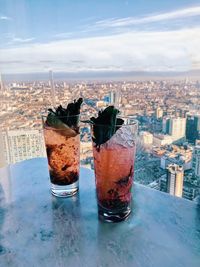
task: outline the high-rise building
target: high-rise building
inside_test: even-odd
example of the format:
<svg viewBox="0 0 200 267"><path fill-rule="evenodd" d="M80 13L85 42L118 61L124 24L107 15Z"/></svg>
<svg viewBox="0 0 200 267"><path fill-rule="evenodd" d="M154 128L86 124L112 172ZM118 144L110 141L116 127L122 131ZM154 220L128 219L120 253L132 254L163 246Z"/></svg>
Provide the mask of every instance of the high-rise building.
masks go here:
<svg viewBox="0 0 200 267"><path fill-rule="evenodd" d="M190 200L194 200L199 194L199 186L191 183L192 182L184 181L183 194L183 198L185 198Z"/></svg>
<svg viewBox="0 0 200 267"><path fill-rule="evenodd" d="M194 120L195 134L195 140L200 139L200 115L196 115L194 116Z"/></svg>
<svg viewBox="0 0 200 267"><path fill-rule="evenodd" d="M186 125L186 138L189 142L194 143L195 141L195 130L194 117L192 116L187 116Z"/></svg>
<svg viewBox="0 0 200 267"><path fill-rule="evenodd" d="M113 106L119 107L120 101L120 95L118 91L113 91L109 92L109 104L111 105L115 105Z"/></svg>
<svg viewBox="0 0 200 267"><path fill-rule="evenodd" d="M176 164L170 164L167 169L167 182L166 186L167 188L167 192L171 195L177 196L178 197L182 197L183 187L183 182L184 172L183 167Z"/></svg>
<svg viewBox="0 0 200 267"><path fill-rule="evenodd" d="M112 91L110 92L109 93L109 104L114 104L116 96L116 92Z"/></svg>
<svg viewBox="0 0 200 267"><path fill-rule="evenodd" d="M166 183L167 179L166 174L162 175L159 179L159 190L163 192L167 192L167 181Z"/></svg>
<svg viewBox="0 0 200 267"><path fill-rule="evenodd" d="M193 153L193 160L192 165L195 176L198 176L196 177L200 178L200 145L196 145L198 146L195 146Z"/></svg>
<svg viewBox="0 0 200 267"><path fill-rule="evenodd" d="M169 133L172 137L174 141L177 141L185 137L186 127L186 118L182 118L178 117L179 118L170 118L169 125Z"/></svg>
<svg viewBox="0 0 200 267"><path fill-rule="evenodd" d="M157 119L159 119L163 117L163 110L159 107L158 107L155 112L156 118Z"/></svg>
<svg viewBox="0 0 200 267"><path fill-rule="evenodd" d="M46 155L43 137L41 132L38 130L12 130L4 132L3 133L3 146L6 163L15 163L24 160L37 157L45 157Z"/></svg>
<svg viewBox="0 0 200 267"><path fill-rule="evenodd" d="M152 134L149 132L142 131L144 132L140 132L140 137L142 142L144 146L151 146L153 143L153 134Z"/></svg>
<svg viewBox="0 0 200 267"><path fill-rule="evenodd" d="M186 127L186 137L189 142L194 143L195 143L196 140L200 139L200 116L198 115L193 116L189 115L187 116Z"/></svg>
<svg viewBox="0 0 200 267"><path fill-rule="evenodd" d="M168 117L164 117L162 121L162 132L165 134L169 134L169 126L170 118Z"/></svg>
<svg viewBox="0 0 200 267"><path fill-rule="evenodd" d="M51 69L49 72L49 84L51 88L51 103L54 108L56 105L56 98L55 89L53 77L53 72Z"/></svg>
<svg viewBox="0 0 200 267"><path fill-rule="evenodd" d="M4 85L2 75L0 72L0 91L4 91Z"/></svg>

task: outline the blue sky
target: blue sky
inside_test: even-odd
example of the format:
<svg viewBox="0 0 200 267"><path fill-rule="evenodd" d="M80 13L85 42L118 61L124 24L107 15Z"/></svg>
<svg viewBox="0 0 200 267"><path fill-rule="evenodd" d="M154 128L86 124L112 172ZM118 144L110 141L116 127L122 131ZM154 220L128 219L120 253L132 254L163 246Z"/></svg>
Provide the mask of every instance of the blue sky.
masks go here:
<svg viewBox="0 0 200 267"><path fill-rule="evenodd" d="M170 0L166 1L156 0L98 0L18 0L0 0L0 72L7 73L41 72L50 69L57 71L75 72L138 71L185 71L193 69L200 69L200 53L199 49L200 39L200 1Z"/></svg>

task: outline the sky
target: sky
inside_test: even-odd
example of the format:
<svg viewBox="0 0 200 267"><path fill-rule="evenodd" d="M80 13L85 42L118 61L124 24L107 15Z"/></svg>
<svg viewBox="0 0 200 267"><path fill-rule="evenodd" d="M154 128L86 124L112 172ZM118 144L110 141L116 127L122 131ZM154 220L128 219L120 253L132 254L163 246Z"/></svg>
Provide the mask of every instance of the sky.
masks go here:
<svg viewBox="0 0 200 267"><path fill-rule="evenodd" d="M45 72L51 69L58 72L80 73L89 72L130 72L134 71L179 72L200 69L200 0L170 0L166 1L156 0L59 0L0 0L0 73L20 73Z"/></svg>

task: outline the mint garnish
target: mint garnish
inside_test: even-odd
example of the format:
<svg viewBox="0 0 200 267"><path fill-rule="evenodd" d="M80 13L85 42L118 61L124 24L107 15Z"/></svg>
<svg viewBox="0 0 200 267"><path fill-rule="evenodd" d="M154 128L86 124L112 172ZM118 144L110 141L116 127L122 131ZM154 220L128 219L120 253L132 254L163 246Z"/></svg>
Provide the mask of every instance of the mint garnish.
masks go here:
<svg viewBox="0 0 200 267"><path fill-rule="evenodd" d="M124 120L116 117L119 113L119 110L117 109L113 106L110 106L108 107L102 111L99 111L98 116L97 118L93 117L90 118L90 120L93 125L93 140L97 146L99 146L109 140L122 125L124 122Z"/></svg>

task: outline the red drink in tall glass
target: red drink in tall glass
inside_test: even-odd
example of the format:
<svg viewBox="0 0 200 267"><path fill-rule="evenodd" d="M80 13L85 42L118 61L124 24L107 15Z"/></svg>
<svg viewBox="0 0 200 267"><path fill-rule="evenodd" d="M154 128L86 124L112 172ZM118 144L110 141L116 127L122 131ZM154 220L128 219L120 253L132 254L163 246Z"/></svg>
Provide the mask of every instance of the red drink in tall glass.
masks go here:
<svg viewBox="0 0 200 267"><path fill-rule="evenodd" d="M134 123L132 126L128 125L122 125L109 140L99 146L93 141L94 169L95 171L96 187L98 206L99 217L104 220L116 222L121 221L128 217L131 211L131 191L133 180L134 167L135 147L135 143L133 131ZM109 132L106 128L108 126L97 126L92 125L92 127L103 127L105 131Z"/></svg>

